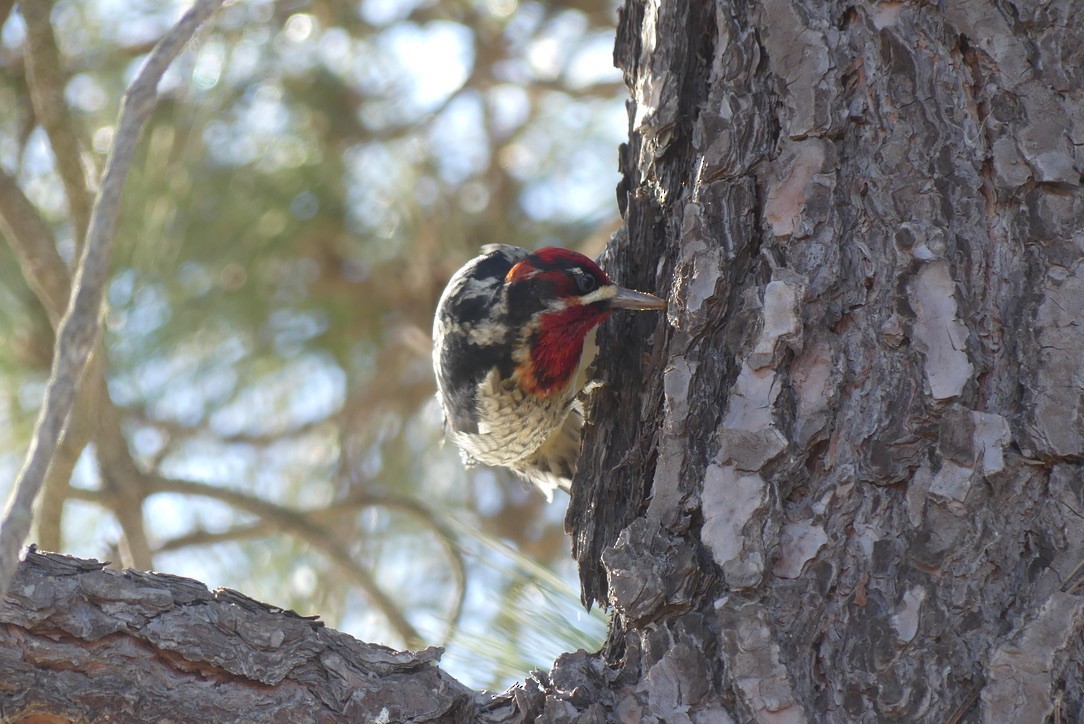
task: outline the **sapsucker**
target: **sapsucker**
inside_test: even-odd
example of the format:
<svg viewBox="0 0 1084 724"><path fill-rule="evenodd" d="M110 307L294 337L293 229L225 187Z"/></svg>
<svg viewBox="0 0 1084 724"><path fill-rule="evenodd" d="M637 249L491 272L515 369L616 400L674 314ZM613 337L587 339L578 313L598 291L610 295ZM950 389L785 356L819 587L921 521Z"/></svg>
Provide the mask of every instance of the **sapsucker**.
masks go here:
<svg viewBox="0 0 1084 724"><path fill-rule="evenodd" d="M595 262L577 252L550 246L532 253L516 246L490 244L452 276L439 301L434 322L434 367L447 436L458 445L467 466L479 463L507 467L539 488L550 499L555 488L568 490L579 453L584 410L577 398L584 385L584 371L589 360L583 353L586 337L616 309L662 310L666 303L655 296L618 287Z"/></svg>

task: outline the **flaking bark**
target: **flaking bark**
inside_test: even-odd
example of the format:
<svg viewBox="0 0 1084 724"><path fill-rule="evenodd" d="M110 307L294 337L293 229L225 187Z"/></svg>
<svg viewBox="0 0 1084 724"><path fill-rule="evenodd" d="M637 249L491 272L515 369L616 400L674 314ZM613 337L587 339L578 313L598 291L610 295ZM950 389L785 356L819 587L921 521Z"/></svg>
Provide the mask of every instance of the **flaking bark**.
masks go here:
<svg viewBox="0 0 1084 724"><path fill-rule="evenodd" d="M600 334L600 348L624 350L604 360L569 514L586 599L612 606L616 622L603 658L614 671L611 715L625 720L738 721L1033 721L1084 718L1084 599L1079 586L1084 553L1084 194L1084 34L1072 2L830 3L768 0L761 2L628 2L620 14L616 58L631 91L630 140L621 157L625 237L609 251L607 267L623 284L670 293L667 325L621 319Z"/></svg>
<svg viewBox="0 0 1084 724"><path fill-rule="evenodd" d="M475 694L432 665L441 655L438 648L406 653L363 642L324 627L320 622L264 604L224 588L212 592L199 582L171 575L105 569L98 562L30 551L19 569L8 595L0 604L0 716L6 722L37 712L80 721L258 721L283 722L471 720L476 710Z"/></svg>

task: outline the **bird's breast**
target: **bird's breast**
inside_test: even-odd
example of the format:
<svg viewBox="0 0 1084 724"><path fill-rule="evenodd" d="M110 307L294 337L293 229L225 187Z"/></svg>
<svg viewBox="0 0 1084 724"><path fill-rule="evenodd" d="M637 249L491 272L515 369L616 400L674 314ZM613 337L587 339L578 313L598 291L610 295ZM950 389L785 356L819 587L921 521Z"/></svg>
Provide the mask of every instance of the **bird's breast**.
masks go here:
<svg viewBox="0 0 1084 724"><path fill-rule="evenodd" d="M479 385L476 400L477 404L478 428L476 433L453 432L453 440L471 457L484 464L514 467L537 451L563 423L568 415L575 397L571 383L547 396L536 395L525 391L515 379L502 379L497 371L493 369Z"/></svg>

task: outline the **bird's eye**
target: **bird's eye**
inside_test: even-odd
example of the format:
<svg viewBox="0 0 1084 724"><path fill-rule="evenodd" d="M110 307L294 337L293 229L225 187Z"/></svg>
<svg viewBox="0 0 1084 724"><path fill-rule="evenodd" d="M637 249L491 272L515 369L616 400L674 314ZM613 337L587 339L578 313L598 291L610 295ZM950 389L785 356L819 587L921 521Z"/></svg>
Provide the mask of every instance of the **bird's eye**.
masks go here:
<svg viewBox="0 0 1084 724"><path fill-rule="evenodd" d="M580 294L586 294L596 289L597 287L597 281L591 274L580 273L575 275L577 286Z"/></svg>

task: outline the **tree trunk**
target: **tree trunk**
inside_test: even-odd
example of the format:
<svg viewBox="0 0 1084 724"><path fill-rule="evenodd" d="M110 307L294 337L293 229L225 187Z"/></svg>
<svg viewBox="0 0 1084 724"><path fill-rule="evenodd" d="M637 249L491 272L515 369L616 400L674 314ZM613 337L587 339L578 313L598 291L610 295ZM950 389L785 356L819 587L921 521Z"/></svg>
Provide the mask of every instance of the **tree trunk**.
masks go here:
<svg viewBox="0 0 1084 724"><path fill-rule="evenodd" d="M622 149L619 200L626 224L603 264L622 284L668 294L668 318L616 317L598 335L602 351L584 451L567 517L587 603L606 604L615 614L610 640L599 655L571 654L502 696L473 695L429 665L431 654L397 654L354 642L298 619L199 594L186 600L158 577L124 574L139 585L111 598L82 583L68 613L45 598L11 598L3 611L4 655L33 644L32 685L81 680L115 645L126 648L128 683L84 692L87 700L123 713L137 692L160 691L157 665L194 692L244 686L254 692L230 702L238 718L261 718L263 697L279 697L312 719L543 721L1079 721L1084 718L1084 303L1084 29L1073 1L955 0L938 5L800 0L709 3L629 0L621 12L615 56L631 90L629 144ZM204 612L186 635L131 633L177 621L194 599ZM3 680L1 714L10 718L35 709ZM250 656L201 638L235 630ZM226 623L220 605L247 611L252 623ZM67 579L34 580L43 592ZM95 718L78 708L49 712ZM118 575L93 569L80 577Z"/></svg>
<svg viewBox="0 0 1084 724"><path fill-rule="evenodd" d="M1084 559L1084 192L1084 28L1071 0L1046 3L959 1L928 5L766 0L759 2L629 2L622 11L615 56L631 90L630 141L621 158L627 239L612 250L607 265L624 284L670 291L669 320L654 330L609 327L599 341L603 350L633 345L631 354L611 356L589 417L594 421L569 513L586 599L609 603L617 615L608 647L607 712L625 721L809 720L1025 722L1084 718L1084 596L1078 591Z"/></svg>

